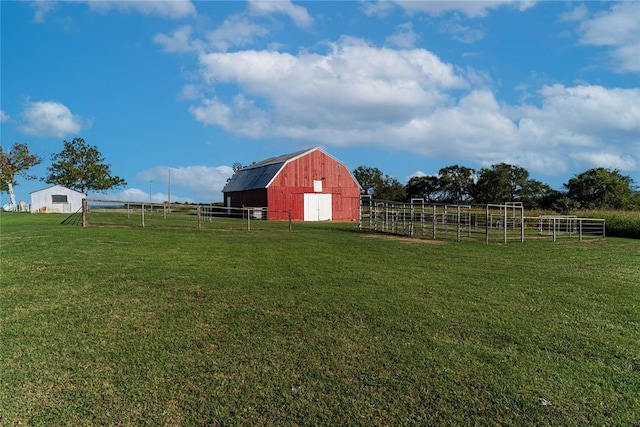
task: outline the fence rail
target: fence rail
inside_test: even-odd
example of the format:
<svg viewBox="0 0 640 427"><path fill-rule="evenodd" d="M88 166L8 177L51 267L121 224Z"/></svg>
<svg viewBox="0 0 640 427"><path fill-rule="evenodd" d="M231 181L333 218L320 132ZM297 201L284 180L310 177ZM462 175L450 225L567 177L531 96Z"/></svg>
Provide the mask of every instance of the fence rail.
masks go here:
<svg viewBox="0 0 640 427"><path fill-rule="evenodd" d="M554 241L564 238L577 238L582 241L584 239L605 238L606 230L605 219L586 218L582 218L575 216L539 216L537 217L525 217L525 223L526 235L550 238Z"/></svg>
<svg viewBox="0 0 640 427"><path fill-rule="evenodd" d="M291 212L270 210L263 207L250 207L234 208L215 205L190 205L159 203L152 203L96 199L84 199L82 210L82 226L98 225L107 226L163 227L178 228L194 228L198 230L215 229L231 229L246 230L271 228L292 230ZM285 217L289 220L267 221L272 216L278 218Z"/></svg>

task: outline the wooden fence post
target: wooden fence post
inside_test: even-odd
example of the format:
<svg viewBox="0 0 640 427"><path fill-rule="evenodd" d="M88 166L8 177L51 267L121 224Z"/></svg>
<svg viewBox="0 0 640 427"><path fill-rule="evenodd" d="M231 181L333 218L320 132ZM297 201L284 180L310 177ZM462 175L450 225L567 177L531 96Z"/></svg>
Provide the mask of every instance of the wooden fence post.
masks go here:
<svg viewBox="0 0 640 427"><path fill-rule="evenodd" d="M86 227L88 225L87 218L88 203L86 198L82 199L82 227Z"/></svg>

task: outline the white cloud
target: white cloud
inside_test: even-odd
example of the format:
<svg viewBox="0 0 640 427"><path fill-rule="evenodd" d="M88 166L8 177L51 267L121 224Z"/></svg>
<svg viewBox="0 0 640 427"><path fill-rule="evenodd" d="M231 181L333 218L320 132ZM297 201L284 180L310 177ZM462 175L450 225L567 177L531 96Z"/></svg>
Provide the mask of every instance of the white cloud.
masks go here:
<svg viewBox="0 0 640 427"><path fill-rule="evenodd" d="M627 2L615 2L608 11L599 13L590 19L584 19L584 9L576 9L575 13L583 18L577 30L580 35L580 43L586 45L610 47L615 69L620 72L640 72L640 2L634 1Z"/></svg>
<svg viewBox="0 0 640 427"><path fill-rule="evenodd" d="M99 1L91 0L86 2L90 9L99 12L105 13L114 9L123 12L136 12L148 15L153 15L171 19L177 19L186 17L197 14L194 4L188 0L154 0L150 1L140 0L105 0Z"/></svg>
<svg viewBox="0 0 640 427"><path fill-rule="evenodd" d="M446 157L471 158L477 161L487 163L494 162L497 157L501 157L497 154L507 151L517 143L517 129L513 122L503 114L501 107L490 92L484 90L480 91L472 91L460 99L456 105L444 105L426 114L416 116L404 126L398 129L391 129L396 146L406 151L432 157ZM399 145L397 141L403 141Z"/></svg>
<svg viewBox="0 0 640 427"><path fill-rule="evenodd" d="M376 16L383 19L396 6L401 7L409 16L418 13L424 13L434 16L443 17L440 26L440 32L451 35L454 40L470 44L484 38L485 34L484 27L480 24L476 23L472 25L463 23L470 19L486 17L491 10L503 7L510 7L522 12L534 6L537 2L531 1L496 0L492 1L422 1L383 0L374 2L368 1L363 3L362 10L368 16ZM408 43L415 34L411 31L406 33L400 32L387 38L387 42L406 49ZM413 39L411 46L417 40Z"/></svg>
<svg viewBox="0 0 640 427"><path fill-rule="evenodd" d="M31 136L44 137L54 137L61 138L72 134L76 134L81 130L91 127L91 122L71 113L68 107L63 104L52 101L45 101L43 102L29 102L25 107L22 113L22 123L19 129L24 133Z"/></svg>
<svg viewBox="0 0 640 427"><path fill-rule="evenodd" d="M413 27L411 22L407 22L398 26L398 29L396 33L386 38L387 43L403 49L409 49L414 47L416 42L418 39L418 35L413 31Z"/></svg>
<svg viewBox="0 0 640 427"><path fill-rule="evenodd" d="M584 165L588 168L603 167L624 170L637 170L640 165L638 158L612 150L613 151L597 151L578 153L572 153L571 157L579 163Z"/></svg>
<svg viewBox="0 0 640 427"><path fill-rule="evenodd" d="M270 35L270 30L266 25L256 22L256 17L279 13L289 16L298 27L307 28L313 24L313 20L304 7L294 5L289 1L249 1L247 10L242 13L231 15L225 18L221 24L212 30L200 30L198 37L194 36L194 29L188 25L179 27L169 34L159 33L154 36L154 41L161 46L166 53L177 53L215 51L225 52L236 47L245 47L252 44L258 39ZM279 44L274 42L271 49L276 50ZM123 2L125 6L129 2Z"/></svg>
<svg viewBox="0 0 640 427"><path fill-rule="evenodd" d="M210 167L206 166L168 167L161 166L146 170L137 174L136 178L140 180L151 182L153 188L168 188L170 174L172 201L179 201L178 196L174 196L174 188L178 193L181 188L187 189L195 194L199 200L204 200L213 202L221 200L222 196L221 192L228 178L232 176L233 172L232 167L226 166ZM160 202L167 200L167 196L161 192L152 196L163 200L156 200Z"/></svg>
<svg viewBox="0 0 640 427"><path fill-rule="evenodd" d="M431 176L426 173L422 171L419 170L411 174L405 178L405 181L409 181L411 178L416 177L424 177Z"/></svg>
<svg viewBox="0 0 640 427"><path fill-rule="evenodd" d="M211 99L204 99L202 105L190 107L189 111L197 120L207 125L219 126L227 130L231 130L233 112L230 107L229 107L216 98Z"/></svg>
<svg viewBox="0 0 640 427"><path fill-rule="evenodd" d="M33 20L33 22L38 23L44 23L46 14L54 10L57 6L57 2L52 0L36 0L31 3L31 7L35 10Z"/></svg>
<svg viewBox="0 0 640 427"><path fill-rule="evenodd" d="M564 161L571 161L582 167L617 167L627 170L633 170L640 166L640 153L637 148L637 136L640 132L640 89L610 89L599 86L585 86L567 87L560 85L543 87L539 92L541 99L541 107L525 106L517 108L513 115L518 120L519 138L530 147L540 147L540 151Z"/></svg>
<svg viewBox="0 0 640 427"><path fill-rule="evenodd" d="M325 55L303 52L296 56L288 53L261 51L243 51L228 53L213 53L200 55L201 75L208 83L237 83L243 86L247 92L260 95L298 97L332 97L342 93L343 103L351 103L349 95L373 101L386 95L365 89L397 90L406 87L411 91L417 88L457 88L466 86L464 79L455 73L451 65L443 63L432 52L422 49L396 51L391 49L374 47L359 39L346 38L330 45L330 52ZM326 94L325 89L330 89L332 93Z"/></svg>
<svg viewBox="0 0 640 427"><path fill-rule="evenodd" d="M479 23L475 28L471 26L463 24L458 14L449 19L443 20L440 26L440 30L442 33L449 34L454 40L469 44L473 43L484 38L484 29Z"/></svg>
<svg viewBox="0 0 640 427"><path fill-rule="evenodd" d="M188 0L85 0L87 1L76 0L77 3L86 3L91 10L102 13L106 13L114 9L123 12L137 12L146 15L153 15L171 19L177 19L186 17L197 14L196 8L192 2ZM35 10L33 21L37 23L43 23L46 15L57 7L59 1L53 0L35 0L30 4Z"/></svg>
<svg viewBox="0 0 640 427"><path fill-rule="evenodd" d="M276 1L266 0L249 0L249 9L252 14L259 15L267 15L277 13L286 15L293 21L295 25L301 28L309 28L313 23L313 19L309 14L306 8L292 4L290 0L280 0Z"/></svg>
<svg viewBox="0 0 640 427"><path fill-rule="evenodd" d="M203 100L201 104L192 106L189 110L197 120L207 125L219 126L231 132L254 138L265 137L284 137L307 143L329 141L333 144L349 144L358 141L364 143L369 132L392 127L401 127L415 115L425 114L448 101L449 97L442 90L466 87L467 83L463 77L456 74L451 65L443 63L431 53L423 49L397 51L390 49L372 47L359 40L347 39L330 46L332 50L325 55L301 53L297 56L286 53L259 51L245 51L229 53L200 54L201 74L204 82L211 85L232 83L241 87L243 91L227 102L217 97ZM380 137L374 134L373 141Z"/></svg>
<svg viewBox="0 0 640 427"><path fill-rule="evenodd" d="M162 46L164 51L170 53L177 53L198 52L203 50L204 44L201 40L195 39L191 39L192 27L187 25L176 28L170 35L159 33L153 37L154 42Z"/></svg>
<svg viewBox="0 0 640 427"><path fill-rule="evenodd" d="M10 116L6 114L3 110L0 110L0 123L2 123L7 122L11 120Z"/></svg>
<svg viewBox="0 0 640 427"><path fill-rule="evenodd" d="M224 20L223 24L214 30L208 32L206 36L210 46L220 51L225 51L234 46L245 46L252 43L256 37L263 37L270 33L267 28L261 25L249 21L246 17L239 15L234 15Z"/></svg>
<svg viewBox="0 0 640 427"><path fill-rule="evenodd" d="M620 2L612 5L611 9L606 12L601 12L591 19L587 19L581 23L580 28L582 33L581 42L588 44L608 46L613 45L618 45L631 39L636 39L640 30L640 23L638 19L640 15L640 3L636 2Z"/></svg>
<svg viewBox="0 0 640 427"><path fill-rule="evenodd" d="M513 7L522 12L534 6L536 2L532 1L495 0L489 1L425 1L399 0L395 2L408 13L419 13L417 12L427 13L434 16L439 16L449 12L456 12L461 13L471 18L484 17L493 9L505 6L509 7Z"/></svg>
<svg viewBox="0 0 640 427"><path fill-rule="evenodd" d="M589 11L586 5L582 4L566 12L560 15L560 20L563 22L578 22L588 19Z"/></svg>
<svg viewBox="0 0 640 427"><path fill-rule="evenodd" d="M168 201L169 197L168 193L159 192L155 192L151 189L148 191L133 187L135 188L127 188L121 191L106 194L100 194L97 198L121 201L126 202L141 202L164 203ZM195 200L189 197L185 197L178 194L172 193L171 196L171 203L195 203Z"/></svg>
<svg viewBox="0 0 640 427"><path fill-rule="evenodd" d="M190 84L186 84L179 95L180 99L193 101L199 99L201 96L201 89L198 85Z"/></svg>
<svg viewBox="0 0 640 427"><path fill-rule="evenodd" d="M385 17L396 7L395 3L389 0L381 0L377 1L366 1L362 2L362 10L365 15L370 16L375 16L381 18Z"/></svg>
<svg viewBox="0 0 640 427"><path fill-rule="evenodd" d="M275 138L294 140L302 146L312 144L330 146L376 146L434 158L455 158L470 160L485 165L500 162L516 164L546 175L560 174L574 167L591 167L595 161L606 167L637 168L640 163L636 137L640 132L640 89L625 89L586 85L567 87L561 85L545 86L526 100L537 104L509 105L498 101L489 89L477 89L473 87L486 87L486 79L471 70L464 74L424 49L396 50L371 46L362 40L346 38L330 45L325 54L304 52L296 54L249 50L229 53L212 53L199 55L201 83L212 91L220 84L237 87L237 92L227 99L220 93L215 97L200 97L200 102L191 106L190 113L203 124L220 127L231 133L256 139Z"/></svg>
<svg viewBox="0 0 640 427"><path fill-rule="evenodd" d="M233 15L224 20L220 26L203 34L201 38L193 36L193 27L186 25L177 28L169 35L161 33L156 34L152 40L158 44L168 53L201 53L207 50L220 51L224 52L233 47L244 46L252 44L257 37L264 37L268 35L269 31L265 26L252 22L242 15Z"/></svg>
<svg viewBox="0 0 640 427"><path fill-rule="evenodd" d="M601 86L586 86L566 87L562 85L544 86L539 92L544 98L543 106L538 117L543 117L557 121L565 128L581 129L585 134L603 136L615 129L618 132L633 134L640 132L640 89L605 88Z"/></svg>

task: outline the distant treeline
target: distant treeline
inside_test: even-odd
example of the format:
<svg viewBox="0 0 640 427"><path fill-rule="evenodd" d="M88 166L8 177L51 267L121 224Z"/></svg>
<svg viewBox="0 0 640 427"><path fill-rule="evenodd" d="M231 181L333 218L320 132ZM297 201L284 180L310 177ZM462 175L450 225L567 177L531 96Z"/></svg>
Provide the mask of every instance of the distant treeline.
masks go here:
<svg viewBox="0 0 640 427"><path fill-rule="evenodd" d="M473 204L497 204L507 202L521 202L526 209L553 210L560 213L566 213L580 209L597 209L640 210L640 193L631 178L621 174L618 169L593 168L575 176L563 185L563 190L556 190L544 183L530 178L527 169L504 163L500 163L479 170L457 165L441 168L436 176L413 176L406 185L401 184L398 180L385 174L378 168L360 166L352 172L362 188L362 194L368 194L377 199L400 201L408 201L414 198L421 198L430 203Z"/></svg>

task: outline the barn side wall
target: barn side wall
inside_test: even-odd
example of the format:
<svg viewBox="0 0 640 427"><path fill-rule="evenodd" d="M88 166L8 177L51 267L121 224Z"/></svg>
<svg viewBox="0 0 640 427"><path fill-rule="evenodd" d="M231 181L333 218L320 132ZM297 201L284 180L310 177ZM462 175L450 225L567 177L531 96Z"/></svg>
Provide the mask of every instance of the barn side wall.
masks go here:
<svg viewBox="0 0 640 427"><path fill-rule="evenodd" d="M224 203L227 207L227 198L231 196L231 207L267 207L267 189L255 189L251 190L234 192L224 192Z"/></svg>
<svg viewBox="0 0 640 427"><path fill-rule="evenodd" d="M322 181L322 194L332 194L332 220L337 221L344 221L357 220L359 215L359 202L360 188L348 169L342 164L320 150L316 150L304 156L287 163L268 188L269 209L276 211L286 211L291 210L293 220L304 220L304 193L314 193L314 180ZM282 214L274 214L284 219L288 218L288 213L283 212ZM276 219L272 213L269 218Z"/></svg>

